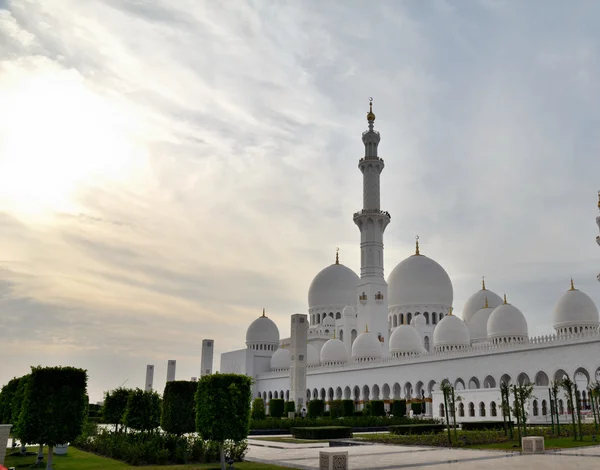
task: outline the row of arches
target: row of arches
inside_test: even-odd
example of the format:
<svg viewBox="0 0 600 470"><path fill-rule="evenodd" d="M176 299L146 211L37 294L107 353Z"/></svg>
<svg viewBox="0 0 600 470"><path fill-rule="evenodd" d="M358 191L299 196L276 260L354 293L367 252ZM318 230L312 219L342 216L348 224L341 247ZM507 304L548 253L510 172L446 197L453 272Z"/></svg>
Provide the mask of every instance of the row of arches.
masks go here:
<svg viewBox="0 0 600 470"><path fill-rule="evenodd" d="M314 325L320 324L324 319L328 316L337 320L341 319L342 315L340 311L336 311L338 312L329 312L315 313L311 314L311 324Z"/></svg>
<svg viewBox="0 0 600 470"><path fill-rule="evenodd" d="M390 329L406 323L406 324L410 324L413 318L413 312L407 312L409 313L390 314L388 318L389 324ZM428 312L422 312L426 324L435 324L441 320L444 316L444 313ZM414 317L421 315L421 312L414 313Z"/></svg>

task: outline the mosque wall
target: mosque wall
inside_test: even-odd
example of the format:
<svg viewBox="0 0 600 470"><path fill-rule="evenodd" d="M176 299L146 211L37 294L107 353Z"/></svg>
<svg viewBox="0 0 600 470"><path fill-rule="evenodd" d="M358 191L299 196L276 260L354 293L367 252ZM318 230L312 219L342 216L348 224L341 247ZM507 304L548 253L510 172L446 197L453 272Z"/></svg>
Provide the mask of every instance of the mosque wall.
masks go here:
<svg viewBox="0 0 600 470"><path fill-rule="evenodd" d="M251 351L245 348L238 350L232 351L221 354L220 372L225 373L246 374L251 375L248 370L247 357Z"/></svg>

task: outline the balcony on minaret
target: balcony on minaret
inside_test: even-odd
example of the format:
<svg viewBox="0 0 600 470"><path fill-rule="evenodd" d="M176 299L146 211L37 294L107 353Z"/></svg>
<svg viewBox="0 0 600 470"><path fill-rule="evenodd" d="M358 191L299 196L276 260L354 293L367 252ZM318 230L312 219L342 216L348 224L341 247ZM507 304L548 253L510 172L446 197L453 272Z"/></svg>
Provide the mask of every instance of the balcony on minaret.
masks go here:
<svg viewBox="0 0 600 470"><path fill-rule="evenodd" d="M365 292L362 292L361 296L360 294L359 297L359 301L364 304L367 300L367 296Z"/></svg>
<svg viewBox="0 0 600 470"><path fill-rule="evenodd" d="M380 290L379 290L375 296L376 303L382 303L384 299L384 297Z"/></svg>
<svg viewBox="0 0 600 470"><path fill-rule="evenodd" d="M366 156L359 159L359 164L363 162L364 161L378 161L382 163L385 163L383 159L377 156Z"/></svg>
<svg viewBox="0 0 600 470"><path fill-rule="evenodd" d="M383 211L379 209L363 209L359 211L354 213L353 216L354 219L362 215L380 215L385 216L389 218L391 218L391 216L388 211Z"/></svg>

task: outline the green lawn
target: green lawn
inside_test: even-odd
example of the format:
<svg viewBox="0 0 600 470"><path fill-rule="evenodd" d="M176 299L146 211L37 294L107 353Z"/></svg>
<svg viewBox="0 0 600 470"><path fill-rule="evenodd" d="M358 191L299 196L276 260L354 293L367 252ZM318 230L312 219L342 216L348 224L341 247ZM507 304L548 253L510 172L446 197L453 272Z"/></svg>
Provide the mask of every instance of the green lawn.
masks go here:
<svg viewBox="0 0 600 470"><path fill-rule="evenodd" d="M575 441L572 437L552 438L545 438L545 449L550 450L554 449L573 448L587 446L600 445L600 442L592 440L591 436L584 436L583 441ZM494 449L512 451L521 451L517 441L507 441L509 442L490 444L486 444L467 446L464 448L479 449Z"/></svg>
<svg viewBox="0 0 600 470"><path fill-rule="evenodd" d="M120 470L137 468L145 470L220 470L219 463L163 466L154 466L134 467L122 462L98 456L70 447L69 448L66 456L53 456L53 468L56 470ZM4 467L14 467L18 469L22 469L30 467L36 461L36 456L19 457L15 456L6 456ZM249 462L243 462L241 463L235 463L234 468L242 470L283 470L285 467ZM28 448L28 452L37 452L37 448ZM47 448L43 451L47 454Z"/></svg>

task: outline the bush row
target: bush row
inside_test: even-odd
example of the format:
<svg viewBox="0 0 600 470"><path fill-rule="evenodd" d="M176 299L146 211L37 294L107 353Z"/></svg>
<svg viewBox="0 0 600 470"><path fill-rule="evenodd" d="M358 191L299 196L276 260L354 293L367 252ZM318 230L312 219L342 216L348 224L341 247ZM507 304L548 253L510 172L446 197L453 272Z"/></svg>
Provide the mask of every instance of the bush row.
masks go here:
<svg viewBox="0 0 600 470"><path fill-rule="evenodd" d="M463 422L461 425L462 429L466 431L477 430L486 430L484 429L493 430L505 430L505 425L503 421L480 421L478 422ZM514 428L514 421L507 421L506 425Z"/></svg>
<svg viewBox="0 0 600 470"><path fill-rule="evenodd" d="M327 439L346 438L350 438L353 436L351 427L343 426L327 426L323 427L302 427L292 428L291 431L293 436L298 439Z"/></svg>
<svg viewBox="0 0 600 470"><path fill-rule="evenodd" d="M351 416L338 418L326 417L312 418L308 417L304 418L283 419L273 418L267 418L259 420L253 419L250 422L250 429L255 430L264 430L275 429L288 430L294 427L312 427L335 426L349 426L354 428L367 427L381 427L393 425L408 424L421 424L438 423L438 420L412 419L408 418L365 416Z"/></svg>
<svg viewBox="0 0 600 470"><path fill-rule="evenodd" d="M446 426L443 424L428 423L426 424L418 424L396 425L389 426L389 432L393 434L399 435L416 434L427 434L438 433L444 430Z"/></svg>
<svg viewBox="0 0 600 470"><path fill-rule="evenodd" d="M390 433L374 434L360 437L360 439L375 442L403 445L433 446L444 447L448 447L448 437L446 433L439 432L432 434L394 434ZM508 439L503 432L488 430L480 431L458 431L457 436L459 440L453 440L453 445L458 447L474 445L491 444L506 442Z"/></svg>

